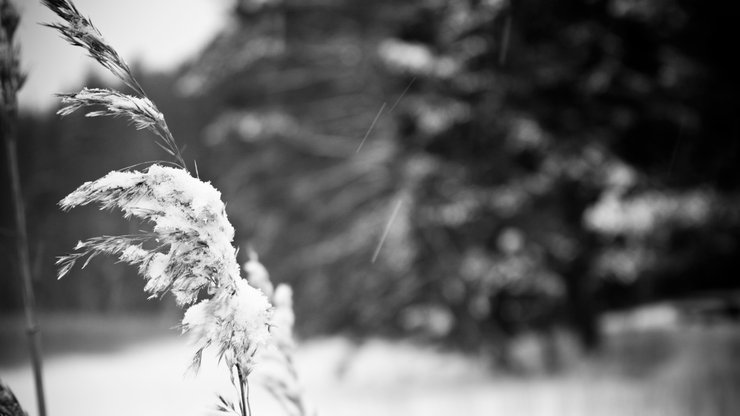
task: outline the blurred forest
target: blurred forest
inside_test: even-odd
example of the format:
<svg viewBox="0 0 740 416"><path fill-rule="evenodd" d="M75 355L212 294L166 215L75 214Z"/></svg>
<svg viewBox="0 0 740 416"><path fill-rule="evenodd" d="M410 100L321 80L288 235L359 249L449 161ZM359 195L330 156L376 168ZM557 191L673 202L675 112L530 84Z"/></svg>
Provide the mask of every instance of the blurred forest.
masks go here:
<svg viewBox="0 0 740 416"><path fill-rule="evenodd" d="M332 333L410 335L472 349L532 332L548 336L567 328L588 348L599 347L599 314L651 301L713 295L730 311L739 308L734 290L740 288L740 125L737 60L733 57L739 17L733 6L692 0L467 0L361 1L341 0L241 0L234 3L232 20L199 56L172 74L137 71L141 84L165 115L189 162L221 191L245 262L248 244L255 248L274 279L294 286L299 331L304 335ZM21 164L38 301L42 309L111 312L167 309L168 304L145 299L135 270L100 257L58 283L52 259L71 250L78 238L135 231L138 225L92 208L62 213L55 203L79 185L111 171L166 157L144 133L136 134L120 120L84 119L78 114L62 120L52 113L21 115ZM21 284L14 261L12 214L5 168L0 180L0 310L9 312L21 309ZM102 86L100 80L89 78L86 87Z"/></svg>

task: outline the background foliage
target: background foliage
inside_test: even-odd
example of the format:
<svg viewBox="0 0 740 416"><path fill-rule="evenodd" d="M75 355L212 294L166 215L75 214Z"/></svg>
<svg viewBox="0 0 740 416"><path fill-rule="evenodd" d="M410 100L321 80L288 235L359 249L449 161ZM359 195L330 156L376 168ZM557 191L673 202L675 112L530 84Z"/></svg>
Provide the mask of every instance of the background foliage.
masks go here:
<svg viewBox="0 0 740 416"><path fill-rule="evenodd" d="M331 332L410 334L471 347L529 332L549 335L568 327L590 348L599 345L597 318L602 311L659 299L691 296L709 291L719 296L735 288L740 227L737 65L731 54L737 18L728 7L687 0L450 1L436 0L355 2L346 0L235 2L232 21L201 55L172 74L137 73L137 78L165 115L189 163L197 158L199 174L221 190L241 246L254 245L276 281L294 285L299 330L308 335ZM55 203L82 182L118 168L164 157L151 143L115 120L58 119L53 113L22 115L21 159L39 302L44 308L107 311L163 308L159 303L143 301L135 271L102 258L58 284L51 257L65 253L79 237L135 231L139 226L88 208L62 215ZM14 272L9 198L1 198L0 308L8 312L20 308L20 283ZM2 195L10 194L3 169ZM87 87L101 86L98 80L88 79Z"/></svg>

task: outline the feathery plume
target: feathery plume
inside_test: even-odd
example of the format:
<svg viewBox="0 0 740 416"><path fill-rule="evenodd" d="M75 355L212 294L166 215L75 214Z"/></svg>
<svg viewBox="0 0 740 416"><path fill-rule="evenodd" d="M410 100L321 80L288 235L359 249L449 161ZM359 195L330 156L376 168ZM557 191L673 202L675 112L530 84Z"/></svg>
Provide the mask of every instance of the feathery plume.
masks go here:
<svg viewBox="0 0 740 416"><path fill-rule="evenodd" d="M77 94L61 94L63 106L58 113L63 116L92 107L103 108L87 112L88 117L110 116L128 118L137 129L147 129L161 138L160 146L179 161L179 169L154 164L143 171L114 171L94 181L86 182L59 202L64 211L82 205L97 204L103 209L119 209L125 218L136 217L152 225L151 230L129 235L93 237L78 243L74 253L57 259L60 278L69 272L78 262L83 261L83 267L99 254L117 256L120 261L137 266L139 272L147 282L144 289L152 297L159 297L168 292L173 294L178 305L188 307L183 320L183 331L194 334L198 347L193 361L196 368L205 347L214 346L229 366L236 366L240 374L248 374L253 368L255 351L268 339L271 307L265 295L242 279L233 243L234 230L227 217L221 195L213 186L190 175L163 115L145 93L133 76L128 66L113 48L105 42L99 30L68 0L43 0L44 4L63 19L63 23L47 25L58 30L71 44L85 48L91 56L136 92L140 96L133 96L109 89L84 89ZM204 294L208 298L195 304Z"/></svg>
<svg viewBox="0 0 740 416"><path fill-rule="evenodd" d="M270 343L267 348L262 348L257 356L261 364L259 371L255 373L259 382L282 406L289 416L314 416L318 413L309 402L299 379L297 370L294 363L295 343L293 332L295 317L293 308L292 291L291 286L284 284L279 284L275 289L270 300L273 306L270 335Z"/></svg>
<svg viewBox="0 0 740 416"><path fill-rule="evenodd" d="M232 245L234 230L227 218L220 193L208 183L200 181L181 169L153 165L145 171L112 172L97 180L85 183L62 200L60 205L64 211L78 206L96 203L103 209L119 208L126 218L137 217L153 224L151 232L132 235L92 238L77 244L78 253L59 258L60 277L70 270L78 260L102 254L117 255L121 261L139 266L139 273L147 280L146 291L156 298L171 290L180 306L196 301L201 290L206 288L211 295L218 289L235 290L236 282L241 279L235 251Z"/></svg>
<svg viewBox="0 0 740 416"><path fill-rule="evenodd" d="M145 95L144 91L134 78L128 65L119 55L103 38L100 32L89 19L82 16L76 7L71 1L63 0L43 0L43 4L56 14L63 19L63 23L46 24L46 26L56 29L71 45L82 47L88 51L89 56L97 61L127 85L141 95Z"/></svg>
<svg viewBox="0 0 740 416"><path fill-rule="evenodd" d="M213 346L220 357L230 368L235 366L248 375L255 364L255 352L268 341L272 308L265 294L241 278L233 244L234 230L226 215L220 192L208 183L199 180L180 168L164 167L156 164L143 171L114 171L97 180L85 183L62 200L59 205L65 211L78 206L97 204L102 209L119 209L126 218L137 217L153 225L150 231L127 235L94 237L78 243L74 250L78 252L58 258L60 279L79 261L84 261L83 268L95 256L102 254L117 256L122 262L138 266L138 271L147 281L144 290L153 297L159 297L168 291L173 294L178 305L188 307L182 321L183 332L191 333L197 344L192 366L198 369L204 349ZM195 304L203 292L211 297Z"/></svg>
<svg viewBox="0 0 740 416"><path fill-rule="evenodd" d="M64 116L82 109L97 108L86 113L88 117L110 116L127 118L136 128L150 130L163 141L156 143L178 160L179 168L173 168L154 164L143 170L114 171L96 180L84 183L58 203L64 211L79 206L97 204L101 209L120 210L125 218L137 217L152 226L150 230L127 235L93 237L78 243L74 253L58 258L59 278L63 277L80 261L83 268L96 256L102 254L115 256L121 261L138 267L138 272L147 282L144 289L151 297L160 297L168 292L173 294L178 305L186 309L182 321L182 330L194 337L196 348L192 362L194 369L199 368L205 348L213 348L230 369L233 383L240 391L239 406L219 395L218 411L224 413L246 416L249 412L247 379L258 360L275 363L283 368L282 376L266 376L266 386L282 403L291 406L291 414L309 415L292 360L294 346L292 336L294 317L290 287L281 284L274 292L267 270L259 263L256 252L250 249L250 260L244 267L248 279L242 279L233 244L234 229L228 220L220 192L209 183L191 176L162 114L136 81L127 65L114 49L105 42L97 28L68 0L43 0L44 4L63 19L63 23L46 25L58 30L71 44L85 48L88 54L133 89L137 96L127 95L115 90L86 88L75 94L60 94L64 106L57 113ZM276 303L276 309L271 305L270 298ZM238 384L233 373L238 374Z"/></svg>
<svg viewBox="0 0 740 416"><path fill-rule="evenodd" d="M119 55L103 38L100 32L89 19L82 16L74 4L68 0L43 0L43 4L60 17L64 22L48 24L46 26L56 29L70 44L84 48L90 57L96 60L141 97L136 97L105 89L85 89L75 94L61 94L62 102L65 106L57 113L63 116L70 114L79 109L94 106L104 106L105 110L88 112L87 116L128 116L137 129L148 129L163 141L157 143L162 149L175 158L180 167L187 170L187 166L161 112L157 108L147 97L145 92L133 75L128 65Z"/></svg>
<svg viewBox="0 0 740 416"><path fill-rule="evenodd" d="M123 94L117 91L108 89L92 89L84 88L80 92L73 94L58 94L64 106L56 113L62 116L68 115L80 109L95 106L104 106L105 110L87 112L86 116L91 117L107 116L118 117L128 117L137 129L148 129L159 135L157 125L163 116L149 99L145 97L141 98Z"/></svg>
<svg viewBox="0 0 740 416"><path fill-rule="evenodd" d="M188 308L182 321L183 331L191 333L196 340L197 350L193 363L195 369L199 366L203 349L212 346L217 350L219 360L223 360L230 368L236 366L247 374L251 373L255 363L255 353L266 344L270 336L267 324L271 316L271 306L266 296L259 290L251 286L244 280L239 280L231 291L219 290L213 298L202 301Z"/></svg>

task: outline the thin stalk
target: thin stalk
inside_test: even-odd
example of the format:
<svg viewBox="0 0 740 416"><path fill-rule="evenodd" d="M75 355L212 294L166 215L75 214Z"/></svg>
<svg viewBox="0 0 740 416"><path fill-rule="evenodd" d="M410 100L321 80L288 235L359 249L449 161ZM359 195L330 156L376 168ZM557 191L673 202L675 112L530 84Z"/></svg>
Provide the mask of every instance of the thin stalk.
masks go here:
<svg viewBox="0 0 740 416"><path fill-rule="evenodd" d="M17 92L23 83L24 77L20 74L18 53L13 41L20 17L11 1L1 0L0 6L0 135L5 143L15 219L15 232L18 263L22 281L22 292L27 332L36 392L38 411L40 416L46 416L45 396L43 387L41 349L37 320L35 314L35 300L28 247L28 238L25 214L21 188L17 154L17 140L18 118Z"/></svg>
<svg viewBox="0 0 740 416"><path fill-rule="evenodd" d="M245 400L247 411L247 416L251 416L252 412L250 403L249 398L249 387L248 380L245 376L244 383L245 388L246 386L246 394L245 396L246 400Z"/></svg>
<svg viewBox="0 0 740 416"><path fill-rule="evenodd" d="M28 238L24 206L22 198L17 156L16 134L17 126L17 110L13 104L4 106L0 112L0 133L3 137L5 144L10 178L15 220L15 232L18 263L23 284L22 289L27 334L29 342L37 399L37 403L40 416L46 416L46 411L42 375L42 364L39 331L35 311L35 299L32 282L30 262L28 250Z"/></svg>
<svg viewBox="0 0 740 416"><path fill-rule="evenodd" d="M247 377L245 377L239 365L236 365L237 370L239 379L240 395L241 398L240 403L240 409L243 416L251 416L251 408L249 404L249 397L248 382Z"/></svg>
<svg viewBox="0 0 740 416"><path fill-rule="evenodd" d="M168 127L165 120L163 118L161 121L161 128L164 134L164 138L165 142L169 145L172 151L172 156L175 157L178 162L184 170L189 171L180 150L175 141L174 137Z"/></svg>
<svg viewBox="0 0 740 416"><path fill-rule="evenodd" d="M247 407L247 416L252 416L252 407L249 403L249 381L245 376L244 378L244 385L247 390L247 393L245 397L244 403L246 403Z"/></svg>

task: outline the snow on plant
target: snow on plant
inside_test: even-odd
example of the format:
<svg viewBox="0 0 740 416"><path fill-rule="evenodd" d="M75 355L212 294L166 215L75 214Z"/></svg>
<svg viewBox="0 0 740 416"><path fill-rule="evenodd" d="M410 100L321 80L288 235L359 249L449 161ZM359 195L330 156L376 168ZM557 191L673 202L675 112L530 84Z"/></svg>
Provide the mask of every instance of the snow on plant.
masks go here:
<svg viewBox="0 0 740 416"><path fill-rule="evenodd" d="M295 416L313 416L318 413L308 401L300 382L293 358L295 347L295 342L293 338L293 329L295 318L293 308L292 291L289 285L279 284L272 293L271 300L273 311L271 331L271 343L259 351L258 356L260 366L255 373L257 381L281 404L288 415ZM259 269L261 265L253 259L245 264L245 268Z"/></svg>
<svg viewBox="0 0 740 416"><path fill-rule="evenodd" d="M197 341L198 349L195 356L194 365L198 366L204 349L212 345L217 346L219 356L231 367L238 366L249 374L254 366L254 357L259 348L265 345L270 335L266 323L270 318L270 303L262 292L252 287L244 280L240 279L236 284L236 290L232 292L220 291L213 298L204 300L192 306L186 311L182 322L184 330L192 333Z"/></svg>
<svg viewBox="0 0 740 416"><path fill-rule="evenodd" d="M78 253L60 259L60 277L67 273L77 260L102 253L119 256L120 260L139 267L139 271L147 280L146 289L154 298L169 290L175 295L178 304L182 306L195 301L201 289L208 289L212 295L216 289L234 290L236 281L240 279L239 268L232 244L234 230L226 217L224 205L217 190L210 185L192 177L182 169L153 165L144 172L133 171L121 172L116 170L97 180L83 184L60 202L62 209L68 210L77 206L97 203L104 209L120 208L125 217L138 217L153 224L152 232L112 237L100 237L81 242L77 246ZM145 249L147 243L154 247Z"/></svg>
<svg viewBox="0 0 740 416"><path fill-rule="evenodd" d="M192 335L196 345L192 366L199 367L205 348L214 348L220 360L228 364L235 386L238 374L239 406L220 396L219 411L246 416L249 412L247 377L261 357L274 362L264 350L277 351L281 364L287 366L289 377L272 384L270 390L279 400L292 402L303 416L306 408L298 389L291 357L293 314L289 288L281 285L275 293L266 270L257 260L253 250L245 269L249 280L242 278L233 243L234 229L228 220L220 192L211 185L190 174L163 116L132 75L128 66L87 18L83 17L70 0L42 0L45 5L63 19L62 23L48 25L61 33L71 44L85 48L90 55L137 93L133 96L109 89L84 89L77 94L60 94L64 106L58 113L64 116L81 109L94 108L86 114L90 117L107 116L128 118L137 129L146 129L158 136L158 144L176 160L176 168L154 164L143 170L113 171L99 179L85 183L59 202L63 210L95 203L102 209L119 209L126 218L135 217L152 226L150 230L127 235L93 237L78 243L73 253L58 259L60 279L79 262L84 261L82 267L99 254L117 256L120 261L136 266L147 283L144 289L152 297L159 297L168 292L173 294L178 305L186 309L181 328ZM271 340L270 329L275 321L279 341ZM272 295L279 303L275 311L267 297Z"/></svg>
<svg viewBox="0 0 740 416"><path fill-rule="evenodd" d="M120 208L125 217L138 217L153 224L151 232L128 235L95 237L79 243L76 247L77 252L59 259L59 277L65 276L78 260L85 259L85 263L99 254L116 255L123 262L138 266L139 273L148 281L144 289L154 298L171 291L180 307L195 303L202 291L213 297L188 308L183 321L183 329L194 334L199 346L194 361L197 367L204 348L213 344L228 365L251 369L255 349L267 341L270 306L266 296L258 289L249 285L242 279L232 243L234 231L226 216L220 193L209 184L193 177L182 169L153 165L144 172L132 171L124 172L114 171L95 181L85 183L59 203L65 211L77 206L97 203L104 209Z"/></svg>

